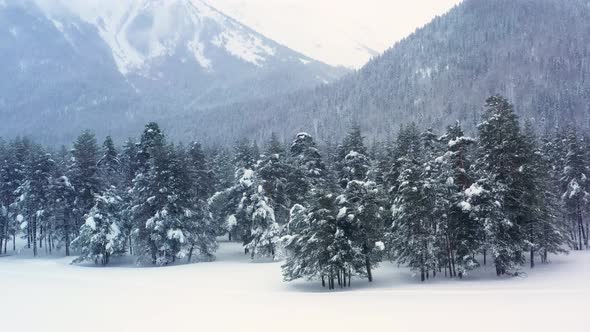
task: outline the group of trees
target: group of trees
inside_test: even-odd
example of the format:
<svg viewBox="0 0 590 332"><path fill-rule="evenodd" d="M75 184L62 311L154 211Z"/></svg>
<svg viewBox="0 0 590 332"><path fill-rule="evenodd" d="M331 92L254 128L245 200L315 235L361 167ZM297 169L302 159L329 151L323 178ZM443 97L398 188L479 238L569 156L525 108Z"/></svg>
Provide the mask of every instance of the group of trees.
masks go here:
<svg viewBox="0 0 590 332"><path fill-rule="evenodd" d="M87 131L80 135L70 151L63 147L55 153L22 137L1 145L2 165L0 170L2 199L0 241L5 253L10 239L15 250L16 237L22 235L36 257L41 249L51 253L56 248L63 249L68 257L74 248L78 262L89 261L107 265L111 257L126 253L133 254L154 264L163 265L172 263L179 258L211 258L216 248L215 238L220 232L219 225L214 224L206 199L213 194L214 183L201 146L195 143L187 147L168 143L156 123L150 123L146 127L140 141L136 143L129 140L119 152L110 137L106 138L102 147L98 146L95 135Z"/></svg>
<svg viewBox="0 0 590 332"><path fill-rule="evenodd" d="M243 242L244 252L254 258L284 259L283 275L286 280L305 279L317 280L330 289L350 286L353 275L373 280L373 269L384 259L407 265L424 280L441 274L460 278L482 265L493 264L498 275L510 274L528 261L533 268L536 261L547 262L549 255L588 248L589 228L588 220L590 183L586 176L590 166L590 139L579 136L574 128L559 129L538 139L530 123L520 124L511 104L500 96L488 98L477 138L467 138L458 122L439 136L431 130L421 132L414 123L401 128L395 140L366 147L359 126L353 126L340 145L329 142L320 148L309 134L299 133L290 145L283 144L275 135L262 147L243 139L237 142L232 151L221 148L203 149L198 143L172 145L154 122L147 125L139 141L128 140L119 151L108 136L100 149L93 134L85 131L69 149L50 151L22 137L0 145L0 205L0 242L5 253L9 242L21 235L36 255L41 248L48 251L63 247L68 256L72 247L80 260L108 264L111 257L128 253L157 266L175 263L179 259L212 259L217 246L216 237L228 233L230 240Z"/></svg>

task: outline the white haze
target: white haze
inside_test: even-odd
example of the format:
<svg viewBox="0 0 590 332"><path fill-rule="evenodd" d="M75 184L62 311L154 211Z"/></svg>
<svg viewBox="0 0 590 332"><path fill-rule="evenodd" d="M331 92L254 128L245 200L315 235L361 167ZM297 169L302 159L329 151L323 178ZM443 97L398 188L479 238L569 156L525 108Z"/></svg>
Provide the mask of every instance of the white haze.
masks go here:
<svg viewBox="0 0 590 332"><path fill-rule="evenodd" d="M284 0L206 0L213 6L270 38L313 58L330 64L358 68L365 64L373 54L383 52L396 42L410 34L417 28L423 26L436 16L443 14L462 0Z"/></svg>

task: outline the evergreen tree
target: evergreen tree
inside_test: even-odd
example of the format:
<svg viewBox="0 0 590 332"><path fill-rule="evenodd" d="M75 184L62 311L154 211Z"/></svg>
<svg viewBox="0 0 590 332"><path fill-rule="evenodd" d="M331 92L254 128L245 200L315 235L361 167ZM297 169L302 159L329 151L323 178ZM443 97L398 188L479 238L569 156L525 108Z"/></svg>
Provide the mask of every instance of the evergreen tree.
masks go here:
<svg viewBox="0 0 590 332"><path fill-rule="evenodd" d="M210 170L204 153L201 145L197 143L193 143L188 150L189 166L190 177L192 182L194 183L193 192L195 196L198 200L206 201L210 196L214 194L215 180L213 171Z"/></svg>
<svg viewBox="0 0 590 332"><path fill-rule="evenodd" d="M77 229L74 228L76 223L73 219L77 216L73 212L72 207L75 203L77 196L76 190L70 182L68 177L64 175L58 178L53 182L52 189L52 198L53 202L52 209L52 214L55 219L55 225L56 231L64 246L66 256L70 256L71 252L70 250L72 240L77 233Z"/></svg>
<svg viewBox="0 0 590 332"><path fill-rule="evenodd" d="M429 228L428 211L425 207L423 194L421 190L422 184L421 178L420 149L400 160L403 168L398 180L400 184L397 191L392 208L393 221L386 235L387 242L390 258L402 264L407 264L412 270L420 273L422 282L426 280L426 275L429 270L434 269L433 263L432 240Z"/></svg>
<svg viewBox="0 0 590 332"><path fill-rule="evenodd" d="M104 191L104 194L95 196L95 204L85 217L85 222L81 227L80 234L71 244L80 252L80 256L74 260L74 264L86 261L90 261L96 264L107 265L112 257L123 255L125 252L125 239L118 226L121 219L121 210L122 202L120 197L118 197L113 187Z"/></svg>
<svg viewBox="0 0 590 332"><path fill-rule="evenodd" d="M276 221L274 209L271 206L271 202L261 185L251 187L255 191L247 200L251 205L246 208L249 214L248 218L250 219L251 228L249 232L249 242L245 246L251 254L252 259L256 256L269 257L275 259L276 255L277 245L279 241L280 227Z"/></svg>
<svg viewBox="0 0 590 332"><path fill-rule="evenodd" d="M436 217L432 214L435 207L436 192L432 190L431 166L429 163L433 155L434 147L430 146L431 138L425 139L418 132L414 124L401 130L398 137L396 147L393 153L393 164L387 177L391 186L390 193L392 193L392 222L386 233L387 248L391 259L403 264L407 264L412 270L420 273L421 280L425 281L431 271L435 271L438 266L438 254L436 236Z"/></svg>
<svg viewBox="0 0 590 332"><path fill-rule="evenodd" d="M139 169L139 164L138 160L139 152L139 145L135 143L132 139L128 139L125 143L123 147L122 152L120 156L120 167L122 175L123 184L123 188L127 189L133 187L133 181Z"/></svg>
<svg viewBox="0 0 590 332"><path fill-rule="evenodd" d="M338 157L337 164L339 179L339 183L343 189L345 189L349 181L365 181L367 177L370 164L369 158L367 156L367 150L363 142L360 127L356 125L351 128L351 129L345 138L342 144L338 148Z"/></svg>
<svg viewBox="0 0 590 332"><path fill-rule="evenodd" d="M567 153L564 162L564 167L561 178L562 198L568 219L570 220L571 226L570 234L574 242L575 249L582 250L587 243L587 231L584 227L584 208L589 196L586 188L589 184L587 179L585 161L576 130L572 127L567 134L566 141L566 149Z"/></svg>
<svg viewBox="0 0 590 332"><path fill-rule="evenodd" d="M355 253L354 257L360 258L359 261L351 262L355 272L368 278L369 282L373 282L373 276L372 271L381 261L384 248L383 240L384 228L384 211L381 207L379 187L373 182L366 182L354 180L348 183L345 191L337 200L339 204L340 208L337 219L340 227L344 230L344 234L351 244Z"/></svg>
<svg viewBox="0 0 590 332"><path fill-rule="evenodd" d="M234 181L235 170L232 161L232 157L230 151L224 148L217 148L209 155L213 156L209 159L211 160L209 168L213 172L214 176L214 191L219 192L223 191L229 188L233 185Z"/></svg>
<svg viewBox="0 0 590 332"><path fill-rule="evenodd" d="M439 139L447 147L443 155L437 159L440 172L437 183L442 190L442 200L446 199L443 221L440 225L440 230L442 234L442 239L439 238L439 246L443 248L444 254L441 263L450 276L457 276L462 277L468 272L480 266L476 258L483 245L483 224L477 219L471 217L472 207L467 201L466 191L471 187L473 174L470 174L471 160L470 147L475 144L475 140L464 135L461 124L457 123L447 128L446 134Z"/></svg>
<svg viewBox="0 0 590 332"><path fill-rule="evenodd" d="M290 148L291 155L296 167L300 170L305 179L307 190L314 191L323 186L323 182L326 176L326 167L323 161L320 153L313 138L308 133L299 133Z"/></svg>
<svg viewBox="0 0 590 332"><path fill-rule="evenodd" d="M535 254L539 255L542 263L548 263L548 254L566 253L564 246L568 243L565 226L558 214L559 205L558 196L552 191L552 170L549 163L550 159L543 147L540 146L531 123L527 122L525 127L524 134L525 147L524 152L526 162L522 169L523 176L526 181L528 190L524 194L523 207L528 217L525 228L530 255L529 261L532 269L535 265Z"/></svg>
<svg viewBox="0 0 590 332"><path fill-rule="evenodd" d="M12 196L10 192L7 192L10 186L11 178L9 170L10 164L8 153L8 148L5 142L0 137L0 255L6 246L5 245L9 240L9 230L10 224L9 211L9 207L12 202Z"/></svg>
<svg viewBox="0 0 590 332"><path fill-rule="evenodd" d="M150 229L154 227L153 218L167 202L167 197L161 189L165 189L168 160L164 159L166 146L163 134L156 123L149 123L144 130L138 150L136 175L133 181L132 198L132 209L134 222L137 236L136 247L138 255L145 255L151 258L151 263L156 265L158 257L158 247L153 238L151 238ZM159 158L156 161L156 154Z"/></svg>
<svg viewBox="0 0 590 332"><path fill-rule="evenodd" d="M80 220L83 220L83 216L87 214L94 205L94 196L101 193L101 179L98 171L99 151L95 135L89 131L84 131L77 139L73 146L72 155L72 162L68 177L72 183L77 192L76 207L76 228L78 229L80 225Z"/></svg>
<svg viewBox="0 0 590 332"><path fill-rule="evenodd" d="M34 256L38 256L38 247L42 246L43 232L48 225L50 215L48 207L51 206L51 184L55 169L55 164L50 155L43 150L40 146L34 146L31 156L30 162L27 166L25 180L17 190L17 192L20 196L18 202L19 209L26 222L26 226L29 240L29 244L33 246L33 252Z"/></svg>
<svg viewBox="0 0 590 332"><path fill-rule="evenodd" d="M294 174L295 170L287 161L285 151L274 134L268 144L265 152L257 168L257 172L259 176L262 191L267 198L268 202L273 210L276 220L279 225L285 225L288 221L291 202L289 195L289 189L291 189L291 184L289 179L290 175Z"/></svg>
<svg viewBox="0 0 590 332"><path fill-rule="evenodd" d="M525 148L518 121L511 104L501 96L492 96L486 102L486 108L483 118L483 122L478 126L479 132L479 156L477 162L477 167L480 174L479 179L484 180L491 189L485 189L492 192L495 200L502 205L503 217L496 219L488 218L487 221L493 221L497 224L486 225L487 236L488 246L492 248L494 255L494 259L498 275L505 274L511 268L524 262L523 252L526 246L523 226L526 222L526 212L521 209L523 194L526 190L524 185L525 181L521 172L524 162L523 148Z"/></svg>
<svg viewBox="0 0 590 332"><path fill-rule="evenodd" d="M253 147L247 139L244 139L237 141L234 147L234 166L238 169L253 169L256 163L257 159L257 151L254 151Z"/></svg>
<svg viewBox="0 0 590 332"><path fill-rule="evenodd" d="M389 203L393 203L393 198L397 191L400 184L399 180L401 173L403 170L403 164L407 161L406 157L420 150L420 146L419 133L416 124L412 123L406 127L401 127L394 144L390 146L382 167L383 177L383 181L385 185L385 190L390 194L391 202Z"/></svg>
<svg viewBox="0 0 590 332"><path fill-rule="evenodd" d="M111 137L107 136L103 144L101 153L102 155L98 161L98 169L101 182L102 185L107 188L111 186L119 187L121 182L121 162L113 141Z"/></svg>
<svg viewBox="0 0 590 332"><path fill-rule="evenodd" d="M288 281L304 278L310 280L321 280L324 287L327 281L328 289L335 289L337 280L339 287L349 286L352 273L355 263L362 262L363 258L358 250L354 250L351 241L346 237L345 232L338 224L337 218L337 210L334 195L321 189L313 192L314 197L312 205L307 209L300 205L295 205L291 211L291 218L287 228L287 234L282 238L287 254L286 263L282 266L284 279Z"/></svg>

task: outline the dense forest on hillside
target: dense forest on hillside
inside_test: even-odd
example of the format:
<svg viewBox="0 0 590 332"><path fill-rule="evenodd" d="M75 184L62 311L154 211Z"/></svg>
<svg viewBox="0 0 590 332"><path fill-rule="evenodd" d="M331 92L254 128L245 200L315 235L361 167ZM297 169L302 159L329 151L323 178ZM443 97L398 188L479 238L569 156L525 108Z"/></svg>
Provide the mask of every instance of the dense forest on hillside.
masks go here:
<svg viewBox="0 0 590 332"><path fill-rule="evenodd" d="M273 131L286 140L294 132L306 130L319 141L343 137L349 127L355 123L361 124L370 139L387 140L400 125L415 122L423 130L431 127L436 131L444 131L446 126L459 119L467 133L475 135L480 119L482 100L491 95L500 94L510 99L523 121L530 121L533 127L543 133L552 131L554 127L564 127L574 124L586 130L590 125L589 111L590 99L590 3L586 0L466 0L448 13L435 19L370 62L357 72L329 85L282 96L210 109L191 110L171 119L161 119L167 128L175 128L177 137L190 137L228 143L244 135L260 141L268 139Z"/></svg>
<svg viewBox="0 0 590 332"><path fill-rule="evenodd" d="M166 265L214 259L218 236L229 235L230 240L243 243L244 253L255 259L266 257L282 261L285 281L303 278L320 281L326 288L349 287L353 276L371 279L373 269L386 259L407 266L424 280L442 275L463 278L482 265L493 264L498 275L515 275L523 264L549 263L550 255L588 249L590 188L587 176L590 166L590 138L573 127L557 128L538 138L530 121L520 122L510 101L500 96L488 97L474 138L465 135L459 121L442 131L421 130L414 124L403 126L394 140L366 143L359 125L352 126L343 141L318 146L310 134L302 132L288 145L274 135L262 145L242 138L231 148L171 142L156 123L148 123L138 141L128 140L119 148L109 136L100 147L94 134L85 130L70 147L47 148L23 136L0 142L0 247L3 253L16 249L16 238L23 238L36 256L55 251L74 256L77 264L85 261L106 265L115 257L131 255L144 265Z"/></svg>

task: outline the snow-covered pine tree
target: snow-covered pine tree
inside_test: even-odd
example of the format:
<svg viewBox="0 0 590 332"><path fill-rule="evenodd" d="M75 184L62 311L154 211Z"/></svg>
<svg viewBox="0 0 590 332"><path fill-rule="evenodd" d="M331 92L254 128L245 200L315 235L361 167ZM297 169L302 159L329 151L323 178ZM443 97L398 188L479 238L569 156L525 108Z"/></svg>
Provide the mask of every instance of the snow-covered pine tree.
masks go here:
<svg viewBox="0 0 590 332"><path fill-rule="evenodd" d="M84 216L90 211L94 204L94 196L101 193L101 182L100 175L98 171L99 151L95 135L89 131L84 131L77 139L73 146L72 153L72 161L68 175L70 180L77 192L77 196L75 208L76 218L74 219L76 223L76 229L78 229Z"/></svg>
<svg viewBox="0 0 590 332"><path fill-rule="evenodd" d="M164 136L156 123L149 123L145 127L138 150L136 175L133 181L132 198L132 210L137 238L135 242L135 251L138 256L148 256L151 260L151 264L157 264L158 255L158 248L156 242L151 237L151 229L153 225L153 218L167 202L167 197L161 189L165 190L168 162L164 157L166 148ZM158 154L159 159L155 162L155 155Z"/></svg>
<svg viewBox="0 0 590 332"><path fill-rule="evenodd" d="M425 217L424 223L425 237L427 243L426 247L430 248L426 257L426 265L432 268L426 271L426 278L429 278L431 274L435 278L437 270L441 270L442 266L446 266L446 245L444 229L448 226L448 217L452 202L450 198L454 191L448 180L446 165L442 156L445 154L445 150L436 134L430 128L420 135L421 146L422 145L420 178L421 184L420 189L423 199L421 203L426 211L431 211Z"/></svg>
<svg viewBox="0 0 590 332"><path fill-rule="evenodd" d="M526 243L530 254L529 259L530 267L534 268L536 253L539 253L542 261L546 261L545 257L550 246L548 240L557 240L555 236L561 231L556 227L555 202L554 196L550 194L549 189L550 178L549 171L546 161L538 144L537 137L532 124L527 120L523 132L523 148L522 152L524 163L520 169L522 185L525 189L522 196L521 203L521 209L525 211L524 216L524 224L523 226L526 238ZM563 242L558 245L561 246L566 243Z"/></svg>
<svg viewBox="0 0 590 332"><path fill-rule="evenodd" d="M137 143L133 139L128 139L124 144L119 158L121 165L122 186L125 190L129 189L133 187L133 181L139 168L138 161L139 148Z"/></svg>
<svg viewBox="0 0 590 332"><path fill-rule="evenodd" d="M205 201L215 193L215 179L213 171L209 167L205 154L200 143L195 142L189 146L187 153L189 166L190 177L193 184L193 193L198 200Z"/></svg>
<svg viewBox="0 0 590 332"><path fill-rule="evenodd" d="M9 150L8 146L4 140L0 138L0 254L5 253L6 243L10 240L9 233L10 222L9 211L10 206L13 202L13 194L9 192L12 179L11 180L9 154Z"/></svg>
<svg viewBox="0 0 590 332"><path fill-rule="evenodd" d="M189 263L195 255L204 260L212 260L217 247L216 236L222 234L223 224L215 223L208 202L209 196L213 194L214 186L215 185L213 175L200 144L194 143L185 151L178 147L176 154L177 161L172 166L173 188L176 188L178 200L177 204L184 209L185 221L185 232L188 248L187 258Z"/></svg>
<svg viewBox="0 0 590 332"><path fill-rule="evenodd" d="M296 204L291 208L289 222L286 226L286 235L281 238L287 254L286 262L282 266L283 276L286 281L291 281L302 278L310 280L321 277L323 286L325 286L325 282L324 277L321 273L320 263L317 256L312 256L312 253L316 254L319 250L318 241L310 232L312 231L307 209L303 205Z"/></svg>
<svg viewBox="0 0 590 332"><path fill-rule="evenodd" d="M446 134L438 139L446 145L445 154L436 159L440 172L438 178L438 184L444 193L442 198L447 200L443 217L444 221L441 225L440 231L443 235L442 239L438 239L438 243L442 242L445 254L441 262L444 266L446 275L447 269L450 277L457 276L462 277L469 271L479 267L479 262L475 259L483 245L483 224L476 219L470 217L472 206L466 202L465 192L471 185L473 176L470 172L471 161L471 147L476 144L473 138L465 136L460 124L456 124L448 127Z"/></svg>
<svg viewBox="0 0 590 332"><path fill-rule="evenodd" d="M249 243L245 244L245 247L254 259L255 256L276 258L277 245L280 239L280 226L276 221L275 212L273 208L267 192L265 191L261 183L258 179L251 188L252 191L248 192L249 197L245 199L250 205L245 208L248 214L247 218L250 220Z"/></svg>
<svg viewBox="0 0 590 332"><path fill-rule="evenodd" d="M407 161L405 157L410 154L420 149L420 140L415 138L419 136L418 129L414 123L413 123L405 127L402 126L394 143L390 145L381 167L382 167L383 179L385 190L389 195L391 204L400 184L399 178L403 169L403 164Z"/></svg>
<svg viewBox="0 0 590 332"><path fill-rule="evenodd" d="M371 165L370 159L366 156L367 150L364 144L359 126L354 125L340 147L338 157L342 158L336 162L339 168L339 185L346 190L337 198L339 213L337 218L339 225L344 231L344 235L350 240L352 245L359 253L360 261L351 263L355 272L368 278L369 282L373 281L372 269L381 261L383 249L384 212L381 208L380 196L380 189L375 182L368 181L369 172Z"/></svg>
<svg viewBox="0 0 590 332"><path fill-rule="evenodd" d="M76 223L73 219L77 216L73 212L72 207L75 203L77 196L76 190L75 189L67 176L63 175L53 181L52 188L52 214L55 219L55 229L61 243L64 247L66 256L70 256L71 252L70 250L72 240L79 231L75 227Z"/></svg>
<svg viewBox="0 0 590 332"><path fill-rule="evenodd" d="M276 136L273 134L267 145L266 149L257 168L257 171L264 194L268 199L270 205L274 212L276 222L280 225L285 225L288 221L291 202L289 195L290 183L289 178L295 171L293 167L288 163L286 153Z"/></svg>
<svg viewBox="0 0 590 332"><path fill-rule="evenodd" d="M189 263L195 255L203 260L212 260L217 247L216 236L219 231L219 227L213 223L208 204L206 199L212 189L212 182L198 183L196 182L205 180L199 177L209 174L200 146L193 145L185 152L182 147L171 148L172 158L170 166L170 191L168 211L180 221L180 226L174 232L184 234L185 242L179 244L180 250L176 257L187 257Z"/></svg>
<svg viewBox="0 0 590 332"><path fill-rule="evenodd" d="M231 153L228 149L224 148L216 148L209 152L210 168L214 175L214 192L220 192L225 190L229 188L233 185L234 181L235 170L232 161L232 157Z"/></svg>
<svg viewBox="0 0 590 332"><path fill-rule="evenodd" d="M566 149L567 153L565 157L561 180L560 179L562 193L561 198L564 205L566 215L570 222L570 234L574 244L574 249L578 250L582 250L587 243L587 231L584 226L584 210L590 195L587 193L588 182L586 170L585 160L578 136L575 128L570 128L567 133L566 140Z"/></svg>
<svg viewBox="0 0 590 332"><path fill-rule="evenodd" d="M502 200L506 189L498 186L502 186L491 179L491 176L486 177L479 174L480 179L469 187L464 193L465 200L462 206L469 206L469 213L472 220L481 224L484 230L484 242L483 246L484 252L484 265L488 251L493 255L497 276L506 274L510 268L514 267L515 262L514 253L522 250L522 246L513 240L509 231L514 225L505 214Z"/></svg>
<svg viewBox="0 0 590 332"><path fill-rule="evenodd" d="M338 148L337 158L336 162L338 175L338 182L343 189L346 189L347 183L354 180L361 181L365 181L367 177L370 165L367 149L364 144L360 126L354 125L349 131L342 143Z"/></svg>
<svg viewBox="0 0 590 332"><path fill-rule="evenodd" d="M392 208L392 222L385 236L390 259L402 264L407 264L412 270L420 273L421 280L425 282L428 271L435 269L435 255L433 251L433 242L430 226L430 213L425 202L423 187L423 151L420 140L420 135L413 124L400 133L397 141L406 144L403 150L404 154L400 154L396 161L396 165L392 172L399 173Z"/></svg>
<svg viewBox="0 0 590 332"><path fill-rule="evenodd" d="M55 164L51 156L40 146L34 145L31 152L30 161L26 168L26 177L24 181L16 191L20 196L17 201L19 212L24 218L29 239L29 243L33 245L33 252L34 256L38 256L38 247L42 246L43 234L44 228L48 227L48 223L50 219L49 208L52 196L51 187L55 170ZM38 240L39 246L37 244Z"/></svg>
<svg viewBox="0 0 590 332"><path fill-rule="evenodd" d="M98 172L102 187L109 189L110 186L115 186L120 189L121 185L123 185L122 172L122 166L120 158L111 136L107 136L102 146L100 153L101 155L97 163L98 167Z"/></svg>
<svg viewBox="0 0 590 332"><path fill-rule="evenodd" d="M134 246L134 231L137 229L135 224L134 215L132 210L133 204L133 199L132 190L134 186L134 180L139 169L138 156L139 158L139 145L131 138L126 140L118 157L120 165L119 170L120 181L119 182L118 192L123 201L122 208L122 217L119 226L121 232L124 236L126 240L127 251L131 255L135 254L133 250Z"/></svg>
<svg viewBox="0 0 590 332"><path fill-rule="evenodd" d="M525 211L521 210L523 193L526 189L523 185L523 177L520 171L524 165L523 152L524 146L519 124L512 105L501 96L494 96L487 99L483 116L483 121L478 125L479 135L479 154L476 163L476 167L479 173L478 178L484 181L480 186L493 193L494 199L502 206L503 214L502 218L487 218L486 233L487 246L492 249L497 272L499 276L507 273L510 269L523 263L526 246L523 226L525 222Z"/></svg>
<svg viewBox="0 0 590 332"><path fill-rule="evenodd" d="M322 185L322 183L325 177L326 167L323 161L320 153L312 136L306 133L299 133L291 146L290 151L295 164L300 169L301 169L311 191L315 190Z"/></svg>
<svg viewBox="0 0 590 332"><path fill-rule="evenodd" d="M542 138L543 145L541 151L542 159L544 163L541 167L540 171L546 173L547 179L545 184L546 207L547 211L552 214L552 218L548 220L541 220L545 223L542 227L543 231L539 238L539 250L540 258L542 263L548 263L549 254L558 254L563 252L565 243L569 248L573 248L573 241L570 236L570 225L561 195L561 185L562 171L564 168L565 156L567 152L563 146L564 142L563 132L557 130L551 134L547 134Z"/></svg>
<svg viewBox="0 0 590 332"><path fill-rule="evenodd" d="M174 146L167 144L164 136L157 125L152 123L147 126L142 139L141 153L148 157L147 162L147 168L141 165L140 170L144 169L146 173L138 172L133 189L136 215L139 229L139 246L141 250L141 254L150 258L152 264L165 265L175 262L177 258L183 258L190 254L190 250L194 248L195 242L189 243L188 238L192 227L191 220L194 214L191 195L191 184L185 158L179 154Z"/></svg>
<svg viewBox="0 0 590 332"><path fill-rule="evenodd" d="M9 143L7 154L7 158L4 163L2 172L4 177L9 181L2 184L3 191L2 195L6 202L10 201L8 211L8 218L9 222L8 231L12 237L12 243L13 251L16 250L16 238L17 234L21 228L26 231L27 247L31 248L31 238L30 229L23 224L24 217L21 214L22 204L18 204L20 196L18 189L25 183L27 176L27 172L28 166L32 157L33 143L26 137L22 138L18 137ZM6 240L4 243L4 253L8 249Z"/></svg>
<svg viewBox="0 0 590 332"><path fill-rule="evenodd" d="M258 159L257 152L247 139L242 139L237 141L234 147L234 167L237 169L253 169Z"/></svg>
<svg viewBox="0 0 590 332"><path fill-rule="evenodd" d="M287 254L286 263L282 266L284 279L290 281L302 278L310 280L321 280L324 287L327 283L329 289L335 289L337 282L340 287L349 286L355 263L363 261L359 251L353 248L343 229L338 226L337 215L337 208L334 195L328 191L320 189L313 192L313 197L310 201L312 205L308 209L298 204L292 208L290 221L287 227L287 234L282 238Z"/></svg>
<svg viewBox="0 0 590 332"><path fill-rule="evenodd" d="M107 189L104 193L95 195L95 201L94 205L85 217L85 222L81 227L79 236L72 243L72 245L81 255L73 261L79 263L86 261L90 261L96 264L107 265L112 257L123 255L126 248L124 235L120 231L119 224L121 220L121 207L123 203L121 199L117 194L115 188L113 187Z"/></svg>
<svg viewBox="0 0 590 332"><path fill-rule="evenodd" d="M381 196L380 189L375 182L367 181L352 180L348 183L345 192L337 198L339 210L337 218L339 226L344 232L343 234L347 239L355 252L352 257L361 259L349 263L357 274L366 276L369 282L373 282L373 275L372 270L381 262L384 251L384 220L386 212L382 207Z"/></svg>

